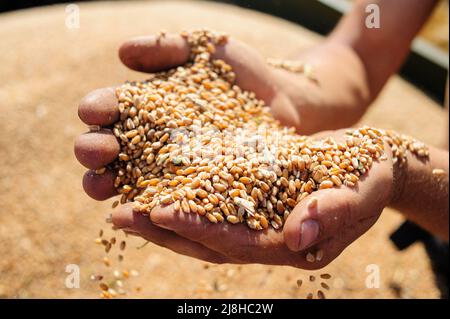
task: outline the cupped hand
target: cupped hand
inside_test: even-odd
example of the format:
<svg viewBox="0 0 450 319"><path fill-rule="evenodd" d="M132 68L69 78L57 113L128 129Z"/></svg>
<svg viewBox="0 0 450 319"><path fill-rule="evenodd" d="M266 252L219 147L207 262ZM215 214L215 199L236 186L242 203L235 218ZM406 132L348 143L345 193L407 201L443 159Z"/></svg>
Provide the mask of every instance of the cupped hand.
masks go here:
<svg viewBox="0 0 450 319"><path fill-rule="evenodd" d="M199 215L173 211L172 206L158 207L152 210L149 218L133 211L131 203L117 208L113 212L113 223L119 228L179 253L214 263L255 263L275 265L287 265L307 269L319 269L331 262L347 247L370 228L375 223L383 209L390 202L392 190L392 161L389 156L387 160L375 162L369 172L352 189L344 186L316 191L299 203L290 214L282 230L269 229L262 231L251 230L244 224L233 225L228 223L213 224ZM326 136L334 135L338 138L344 134L340 132L327 132ZM308 254L318 259L311 261Z"/></svg>
<svg viewBox="0 0 450 319"><path fill-rule="evenodd" d="M88 125L99 125L102 129L97 132L88 132L79 136L75 142L75 154L80 163L91 170L86 173L83 180L84 189L93 199L104 200L117 193L114 188L112 179L113 173L108 171L102 175L97 175L93 170L100 168L111 162L117 157L120 147L110 128L119 118L118 102L113 88L102 88L90 92L81 102L78 110L78 114L81 120ZM257 51L241 42L230 38L225 45L216 46L216 51L213 57L224 60L232 66L236 76L236 84L242 88L253 92L271 106L272 113L283 125L300 127L299 113L282 89L280 75L274 69L269 67ZM124 64L131 69L142 72L158 72L184 64L188 61L190 49L185 39L179 35L168 34L163 36L148 36L135 38L124 43L119 50L119 57Z"/></svg>
<svg viewBox="0 0 450 319"><path fill-rule="evenodd" d="M179 253L214 263L257 263L279 265L289 265L306 269L315 269L323 267L333 260L351 243L373 225L390 199L392 179L392 162L390 158L386 161L376 162L366 176L352 189L345 187L321 190L311 195L296 206L287 220L283 230L268 229L263 231L255 231L242 224L213 224L196 214L174 213L170 206L154 209L149 217L133 212L131 203L117 207L113 212L113 222L117 227ZM102 126L101 130L80 135L75 142L75 153L80 163L89 168L83 179L83 186L87 194L98 200L104 200L117 194L113 184L115 173L108 170L102 174L96 174L95 170L108 164L116 158L120 149L119 144L109 128L119 119L118 106L113 87L93 91L84 98L79 108L79 116L85 124ZM287 96L272 79L273 71L254 50L239 42L231 39L226 45L217 48L215 57L224 59L234 68L238 85L245 89L253 91L271 105L274 114L283 124L297 126L300 120L296 109ZM162 38L154 37L138 38L125 43L120 49L119 54L123 63L132 69L145 72L154 72L177 66L186 62L189 54L189 47L181 36L168 35ZM319 250L323 252L323 257L313 262L306 261L308 253L316 255ZM317 205L308 205L313 196L318 200Z"/></svg>

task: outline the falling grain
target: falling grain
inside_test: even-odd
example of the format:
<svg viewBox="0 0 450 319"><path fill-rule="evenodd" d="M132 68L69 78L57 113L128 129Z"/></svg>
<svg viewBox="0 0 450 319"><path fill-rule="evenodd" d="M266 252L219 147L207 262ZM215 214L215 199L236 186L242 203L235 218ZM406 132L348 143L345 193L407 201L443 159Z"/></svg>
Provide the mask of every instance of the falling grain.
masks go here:
<svg viewBox="0 0 450 319"><path fill-rule="evenodd" d="M320 290L319 291L318 289L317 294L318 299L326 299L324 292Z"/></svg>

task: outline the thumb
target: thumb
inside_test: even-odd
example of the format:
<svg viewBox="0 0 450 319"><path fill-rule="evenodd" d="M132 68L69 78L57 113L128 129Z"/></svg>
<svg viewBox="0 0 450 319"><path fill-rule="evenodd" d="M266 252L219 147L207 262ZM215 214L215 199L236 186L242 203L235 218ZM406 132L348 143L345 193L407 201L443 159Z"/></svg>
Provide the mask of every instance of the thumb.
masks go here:
<svg viewBox="0 0 450 319"><path fill-rule="evenodd" d="M306 198L295 207L289 216L283 229L285 243L291 251L298 251L306 249L326 239L334 236L344 227L352 223L352 219L356 217L352 207L355 207L357 197L355 192L347 188L343 189L327 189L316 192Z"/></svg>
<svg viewBox="0 0 450 319"><path fill-rule="evenodd" d="M368 173L360 178L356 186L351 188L344 186L338 188L322 189L307 197L296 206L286 221L283 231L285 242L289 249L297 251L306 249L324 240L333 238L340 242L349 244L360 236L370 228L378 218L380 214L389 201L392 191L392 169L390 161L375 162Z"/></svg>

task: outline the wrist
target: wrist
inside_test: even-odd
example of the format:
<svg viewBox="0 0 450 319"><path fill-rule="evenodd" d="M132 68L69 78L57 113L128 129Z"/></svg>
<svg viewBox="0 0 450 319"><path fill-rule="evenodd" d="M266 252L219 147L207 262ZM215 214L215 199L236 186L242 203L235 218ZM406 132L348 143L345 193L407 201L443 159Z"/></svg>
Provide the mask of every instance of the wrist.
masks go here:
<svg viewBox="0 0 450 319"><path fill-rule="evenodd" d="M311 66L313 79L303 74L296 74L284 70L272 69L274 78L277 88L287 96L297 111L301 120L301 133L308 134L323 130L337 129L351 126L359 120L372 100L370 96L363 65L352 49L342 44L327 41L305 52L297 58L300 62Z"/></svg>
<svg viewBox="0 0 450 319"><path fill-rule="evenodd" d="M407 165L401 165L398 163L392 163L392 176L393 174L392 187L391 196L389 202L389 206L393 207L395 208L399 206L405 190L406 183L407 169ZM392 156L392 152L389 147L389 151Z"/></svg>
<svg viewBox="0 0 450 319"><path fill-rule="evenodd" d="M404 190L406 185L407 165L406 163L400 164L394 157L394 153L392 147L385 139L384 144L384 154L381 156L387 158L384 160L378 159L379 163L385 167L384 172L387 174L381 174L389 178L380 181L386 185L387 194L386 199L386 206L396 207L400 202L403 197Z"/></svg>

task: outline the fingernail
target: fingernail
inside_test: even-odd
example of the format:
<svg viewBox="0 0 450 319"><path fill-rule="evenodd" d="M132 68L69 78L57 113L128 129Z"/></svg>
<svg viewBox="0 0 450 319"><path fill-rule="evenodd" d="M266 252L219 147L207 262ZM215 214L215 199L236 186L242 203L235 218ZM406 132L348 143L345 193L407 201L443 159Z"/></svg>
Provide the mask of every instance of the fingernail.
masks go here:
<svg viewBox="0 0 450 319"><path fill-rule="evenodd" d="M319 223L314 220L310 219L305 221L301 224L300 235L299 249L301 250L309 247L317 238L319 234Z"/></svg>

